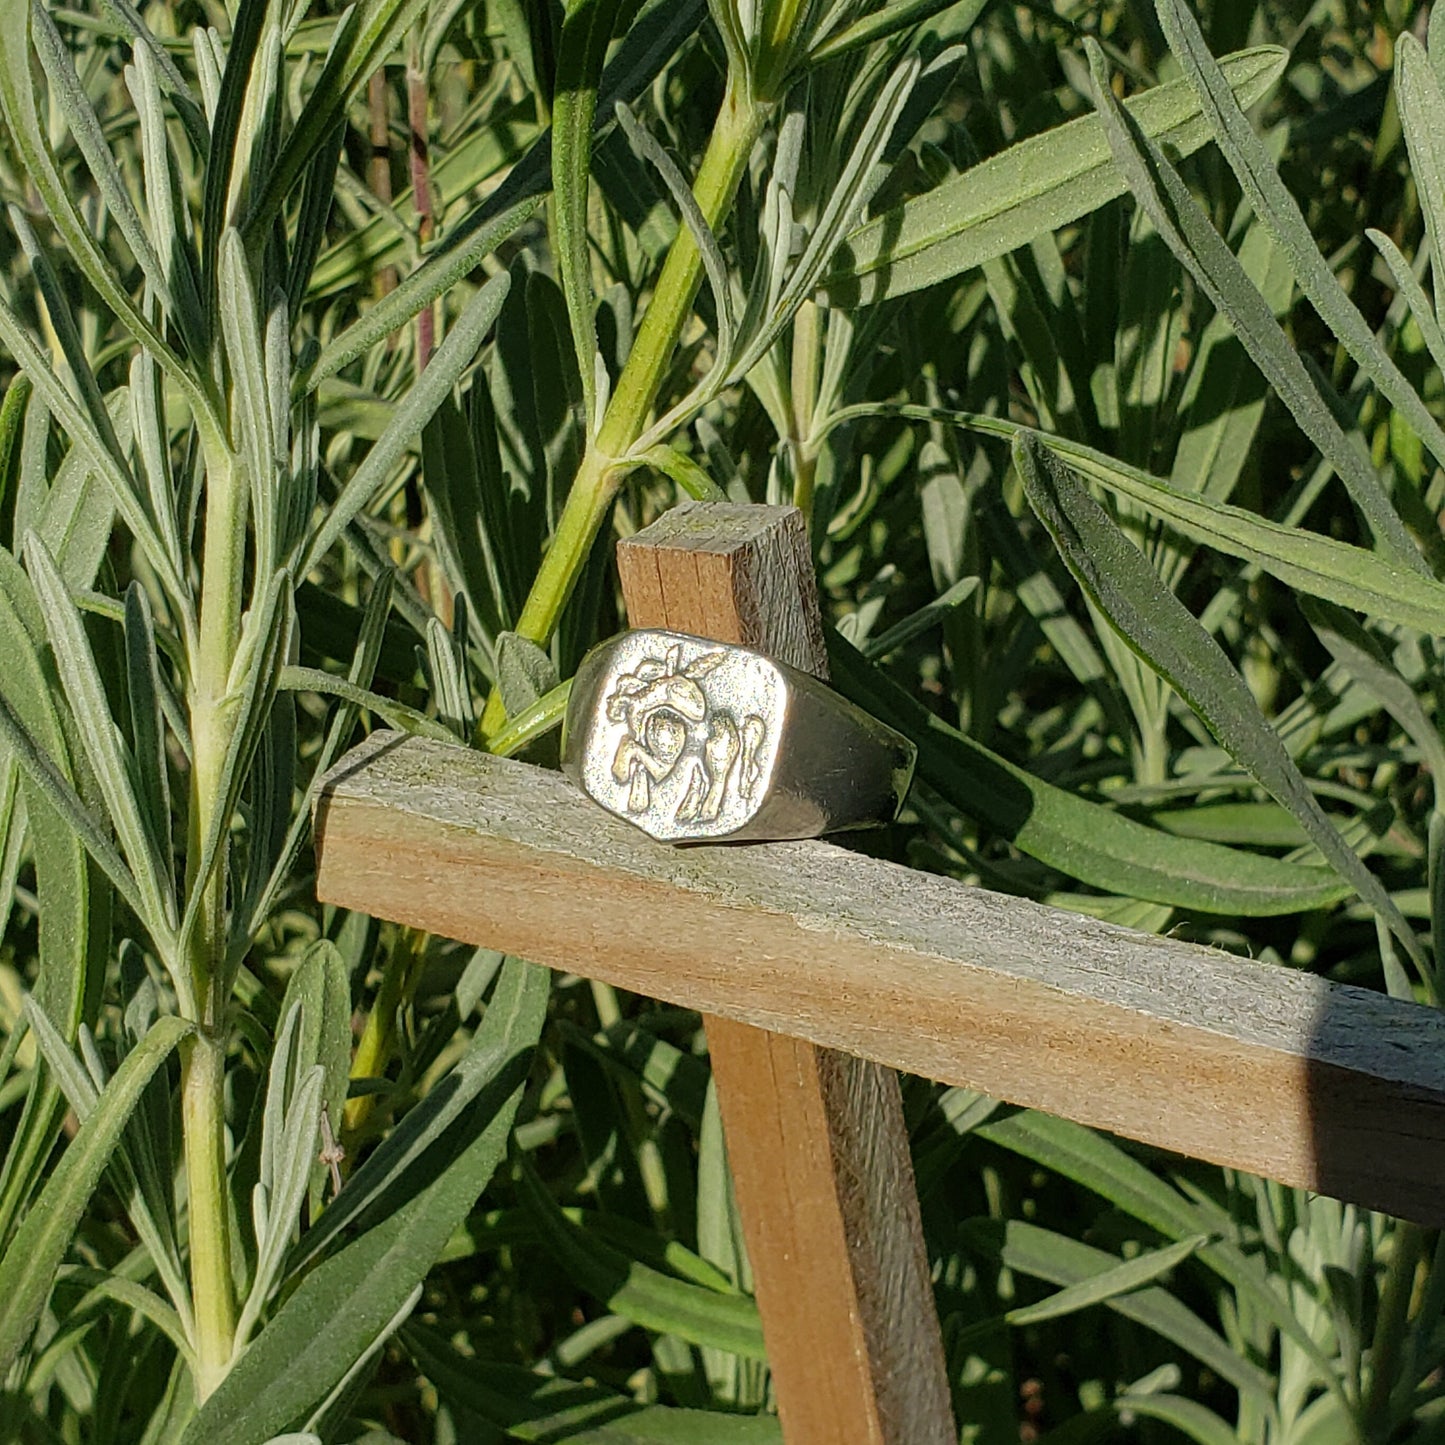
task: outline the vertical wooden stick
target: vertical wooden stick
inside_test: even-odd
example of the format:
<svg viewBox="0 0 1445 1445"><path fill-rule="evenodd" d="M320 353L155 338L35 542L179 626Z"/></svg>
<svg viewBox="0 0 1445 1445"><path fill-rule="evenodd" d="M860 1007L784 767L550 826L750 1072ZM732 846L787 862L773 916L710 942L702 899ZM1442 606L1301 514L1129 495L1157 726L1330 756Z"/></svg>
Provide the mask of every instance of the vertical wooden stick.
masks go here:
<svg viewBox="0 0 1445 1445"><path fill-rule="evenodd" d="M892 1070L796 1039L718 1018L706 1019L707 1038L787 1445L942 1445L957 1440L896 1074ZM796 508L698 503L677 508L617 548L623 590L632 626L667 628L754 647L803 670L826 677L826 658L805 520Z"/></svg>

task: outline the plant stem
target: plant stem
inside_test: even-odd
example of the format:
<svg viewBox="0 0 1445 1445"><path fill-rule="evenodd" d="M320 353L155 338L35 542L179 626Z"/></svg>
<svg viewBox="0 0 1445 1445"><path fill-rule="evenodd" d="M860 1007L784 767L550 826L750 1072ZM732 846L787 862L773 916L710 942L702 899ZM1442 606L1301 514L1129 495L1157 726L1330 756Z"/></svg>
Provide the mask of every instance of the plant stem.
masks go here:
<svg viewBox="0 0 1445 1445"><path fill-rule="evenodd" d="M182 1119L187 1173L192 1291L195 1310L197 1366L195 1385L198 1400L205 1400L229 1371L234 1344L236 1313L230 1254L230 1232L224 1122L225 1045L218 1039L200 1031L183 1044Z"/></svg>
<svg viewBox="0 0 1445 1445"><path fill-rule="evenodd" d="M816 303L810 300L802 303L794 320L791 371L792 434L789 438L794 462L794 504L810 518L817 469L818 453L811 436L818 391L822 352L821 313Z"/></svg>
<svg viewBox="0 0 1445 1445"><path fill-rule="evenodd" d="M414 993L424 954L427 934L403 926L398 932L395 944L385 966L375 1002L369 1014L354 1057L351 1073L353 1079L381 1078L388 1067L395 1044L397 1011ZM363 1093L345 1104L343 1145L349 1156L354 1155L357 1136L365 1126L374 1108L375 1096Z"/></svg>
<svg viewBox="0 0 1445 1445"><path fill-rule="evenodd" d="M197 1397L202 1400L213 1391L230 1367L236 1323L235 1289L231 1271L229 1191L225 1150L225 1052L230 980L227 968L226 850L225 843L205 884L185 963L189 969L199 1028L183 1058L182 1115L187 1179L192 1290L197 1330ZM219 449L209 457L199 639L190 706L193 747L188 828L187 894L199 884L204 845L225 795L224 772L236 715L227 698L232 663L238 645L243 598L247 502L245 480L229 451Z"/></svg>
<svg viewBox="0 0 1445 1445"><path fill-rule="evenodd" d="M644 429L690 313L702 275L702 260L689 227L680 226L595 440L590 444L567 497L552 540L517 623L516 632L543 646L549 641L628 465L623 460ZM767 112L729 84L694 185L694 195L705 219L715 230L729 210ZM494 688L483 715L481 732L490 739L506 720L499 692Z"/></svg>
<svg viewBox="0 0 1445 1445"><path fill-rule="evenodd" d="M1366 1442L1385 1442L1390 1436L1390 1399L1398 1376L1416 1275L1424 1244L1424 1231L1420 1226L1402 1222L1396 1225L1391 1255L1381 1293L1376 1327L1370 1351L1370 1380L1361 1411L1362 1436Z"/></svg>

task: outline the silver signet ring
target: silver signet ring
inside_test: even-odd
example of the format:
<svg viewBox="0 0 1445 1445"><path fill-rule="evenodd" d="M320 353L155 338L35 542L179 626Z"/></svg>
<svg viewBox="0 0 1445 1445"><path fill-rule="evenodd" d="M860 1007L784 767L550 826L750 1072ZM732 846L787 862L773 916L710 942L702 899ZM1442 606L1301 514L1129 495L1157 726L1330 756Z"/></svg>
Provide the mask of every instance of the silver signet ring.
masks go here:
<svg viewBox="0 0 1445 1445"><path fill-rule="evenodd" d="M749 648L663 630L638 629L597 646L583 659L573 682L564 726L563 768L598 804L662 841L798 839L895 819L911 779L916 751L911 743L816 679Z"/></svg>

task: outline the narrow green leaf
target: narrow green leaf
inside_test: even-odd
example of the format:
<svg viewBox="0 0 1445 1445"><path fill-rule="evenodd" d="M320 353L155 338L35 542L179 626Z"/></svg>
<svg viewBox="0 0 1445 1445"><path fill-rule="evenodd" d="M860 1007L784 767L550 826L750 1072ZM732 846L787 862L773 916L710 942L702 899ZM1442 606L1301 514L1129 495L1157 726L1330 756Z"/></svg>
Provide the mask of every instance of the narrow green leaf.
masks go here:
<svg viewBox="0 0 1445 1445"><path fill-rule="evenodd" d="M257 565L263 576L269 576L279 560L279 529L285 461L274 427L273 409L268 385L262 321L251 279L248 261L238 232L232 228L222 236L219 263L221 329L234 387L233 409L238 418L250 491L252 523L256 539Z"/></svg>
<svg viewBox="0 0 1445 1445"><path fill-rule="evenodd" d="M960 175L875 218L854 232L820 287L834 305L856 305L906 294L965 272L1083 216L1124 192L1127 184L1111 160L1108 142L1096 117L1082 117L1041 135L1024 140ZM1209 130L1187 82L1175 81L1153 89L1127 103L1131 116L1144 131L1179 155L1190 154L1209 139ZM1285 68L1286 54L1275 47L1236 52L1221 63L1244 105L1252 104L1270 90Z"/></svg>
<svg viewBox="0 0 1445 1445"><path fill-rule="evenodd" d="M155 530L150 514L137 495L129 469L120 464L92 423L91 418L56 375L48 360L9 306L0 301L0 341L33 384L39 396L76 445L86 450L92 468L105 482L126 525L143 546L172 597L185 597L188 591L177 574L170 553Z"/></svg>
<svg viewBox="0 0 1445 1445"><path fill-rule="evenodd" d="M986 7L988 0L894 0L894 3L882 5L814 44L807 57L807 63L810 68L893 35L906 28L924 23L935 16L957 6L959 13L952 18L952 29L956 34L971 27ZM847 7L837 7L838 13L847 15Z"/></svg>
<svg viewBox="0 0 1445 1445"><path fill-rule="evenodd" d="M26 548L27 562L42 610L56 663L76 725L122 849L145 905L140 916L164 951L168 946L171 923L162 880L166 870L159 858L155 840L146 825L132 784L137 767L110 713L108 699L78 611L47 547L32 533Z"/></svg>
<svg viewBox="0 0 1445 1445"><path fill-rule="evenodd" d="M0 1315L0 1372L7 1372L29 1336L46 1302L56 1272L94 1190L147 1083L193 1026L177 1017L159 1019L142 1043L125 1059L103 1093L93 1114L82 1124L0 1261L0 1295L7 1307Z"/></svg>
<svg viewBox="0 0 1445 1445"><path fill-rule="evenodd" d="M1074 470L1117 495L1130 499L1183 535L1223 553L1252 562L1296 590L1385 621L1413 628L1428 635L1445 635L1445 585L1365 549L1265 519L1249 511L1193 493L1181 492L1147 473L1067 438L1033 433L1040 444ZM953 424L977 432L1014 440L1029 429L1006 419L940 408L861 405L844 409L829 419L829 427L863 415L898 415Z"/></svg>
<svg viewBox="0 0 1445 1445"><path fill-rule="evenodd" d="M1426 225L1432 260L1437 316L1445 323L1445 78L1445 60L1440 53L1441 37L1435 33L1439 23L1437 17L1432 28L1430 57L1416 37L1407 32L1400 35L1396 43L1396 92L1415 183ZM1437 461L1445 465L1437 450Z"/></svg>
<svg viewBox="0 0 1445 1445"><path fill-rule="evenodd" d="M869 638L863 649L864 655L872 661L885 658L939 622L977 590L980 581L976 576L962 577L946 589L942 594L875 638Z"/></svg>
<svg viewBox="0 0 1445 1445"><path fill-rule="evenodd" d="M1093 1274L1032 1305L1010 1309L1005 1317L1010 1325L1019 1326L1060 1318L1097 1304L1105 1303L1149 1285L1197 1252L1209 1236L1199 1235L1154 1250L1150 1250Z"/></svg>
<svg viewBox="0 0 1445 1445"><path fill-rule="evenodd" d="M468 1103L429 1153L388 1193L384 1208L369 1215L364 1233L308 1272L219 1387L202 1406L182 1437L182 1445L247 1445L302 1420L335 1387L398 1314L477 1199L503 1155L545 1015L551 974L516 960L508 960L472 1046L474 1073ZM302 1243L302 1258L312 1257L307 1245L319 1230L335 1239L334 1217L370 1164L369 1160ZM363 1223L352 1210L347 1222Z"/></svg>
<svg viewBox="0 0 1445 1445"><path fill-rule="evenodd" d="M493 194L455 225L401 284L325 347L313 370L304 376L304 385L310 390L357 358L474 270L481 260L536 213L546 192L551 162L550 131L530 149ZM611 64L604 70L597 107L609 121L616 100L632 100L645 89L697 28L706 12L706 0L653 0L635 19Z"/></svg>
<svg viewBox="0 0 1445 1445"><path fill-rule="evenodd" d="M160 873L163 901L167 906L167 922L174 924L175 875L171 836L171 805L166 747L160 699L161 680L154 628L148 597L140 584L133 581L126 591L124 630L127 686L136 788L142 817Z"/></svg>
<svg viewBox="0 0 1445 1445"><path fill-rule="evenodd" d="M112 152L105 139L102 124L85 93L69 49L45 6L37 6L32 9L33 40L54 101L61 111L111 215L156 296L170 310L173 305L166 273L148 232L132 200Z"/></svg>
<svg viewBox="0 0 1445 1445"><path fill-rule="evenodd" d="M1122 896L1219 913L1268 916L1318 907L1347 896L1349 889L1324 869L1307 867L1169 835L1048 783L985 748L951 726L894 683L833 631L827 638L833 682L845 696L909 737L919 747L917 774L968 816L977 818L1025 852L1076 879Z"/></svg>
<svg viewBox="0 0 1445 1445"><path fill-rule="evenodd" d="M1113 1141L1073 1121L1028 1110L998 1114L976 1127L976 1132L993 1143L1033 1161L1085 1187L1129 1215L1173 1239L1180 1240L1209 1231L1210 1218ZM1230 1241L1218 1240L1199 1249L1198 1258L1236 1291L1240 1298L1289 1339L1316 1371L1321 1382L1337 1394L1344 1394L1337 1370L1301 1322L1287 1295L1281 1290L1259 1255L1247 1255Z"/></svg>
<svg viewBox="0 0 1445 1445"><path fill-rule="evenodd" d="M189 210L177 201L184 195L173 166L156 67L150 47L141 44L134 49L134 63L126 69L125 78L135 104L140 130L145 192L146 219L157 253L165 255L165 297L192 356L204 356L207 336L204 310L199 291L199 261L194 249Z"/></svg>
<svg viewBox="0 0 1445 1445"><path fill-rule="evenodd" d="M506 1432L508 1438L545 1445L782 1445L782 1428L776 1417L740 1415L640 1404L603 1386L575 1382L457 1353L438 1331L412 1323L403 1330L403 1341L419 1368L449 1404Z"/></svg>
<svg viewBox="0 0 1445 1445"><path fill-rule="evenodd" d="M329 135L344 118L350 104L371 74L425 13L430 0L360 0L343 16L340 33L292 128L246 212L243 231L248 247L260 242L312 159L316 138ZM264 0L256 8L266 13Z"/></svg>
<svg viewBox="0 0 1445 1445"><path fill-rule="evenodd" d="M1131 1423L1137 1417L1161 1421L1196 1441L1198 1445L1237 1445L1238 1435L1235 1428L1206 1406L1196 1401L1169 1394L1124 1394L1111 1401L1111 1406L1121 1420ZM1340 1428L1347 1428L1342 1418Z"/></svg>
<svg viewBox="0 0 1445 1445"><path fill-rule="evenodd" d="M25 420L30 399L34 389L31 379L22 372L7 386L0 407L0 546L16 551L13 529L13 520L20 479L20 463Z"/></svg>
<svg viewBox="0 0 1445 1445"><path fill-rule="evenodd" d="M201 848L197 872L192 880L178 937L182 953L186 947L211 876L220 865L251 762L268 720L294 627L294 602L290 572L279 570L264 590L259 587L247 614L228 687L227 705L234 711L227 750L217 782L219 794Z"/></svg>
<svg viewBox="0 0 1445 1445"><path fill-rule="evenodd" d="M1445 465L1445 432L1424 404L1423 399L1382 348L1370 326L1332 274L1299 207L1281 179L1268 152L1235 99L1223 71L1209 51L1196 19L1179 0L1155 0L1155 7L1167 39L1199 101L1216 140L1257 215L1269 227L1288 256L1302 290L1329 327L1388 400L1403 415L1440 462ZM1440 166L1433 179L1445 186L1445 97L1435 88L1435 113L1421 111L1425 134L1434 134ZM1416 97L1405 76L1415 68L1405 53L1413 42L1421 72L1426 66L1423 47L1404 36L1397 54L1400 80L1412 94L1402 97L1402 121ZM1421 170L1420 156L1410 148L1423 201L1431 176ZM1432 232L1432 245L1445 238Z"/></svg>
<svg viewBox="0 0 1445 1445"><path fill-rule="evenodd" d="M306 576L339 539L352 519L362 510L389 479L395 466L475 357L487 332L493 324L510 288L510 277L505 272L489 280L475 295L457 319L447 337L396 410L386 428L345 486L306 547L297 575Z"/></svg>
<svg viewBox="0 0 1445 1445"><path fill-rule="evenodd" d="M1345 612L1308 598L1300 598L1300 606L1320 640L1339 663L1381 703L1417 747L1436 791L1436 810L1441 812L1445 799L1445 746L1436 723L1430 718L1414 688L1397 671L1376 639Z"/></svg>
<svg viewBox="0 0 1445 1445"><path fill-rule="evenodd" d="M1030 502L1086 594L1127 644L1186 701L1230 754L1272 795L1296 816L1318 850L1390 927L1427 979L1430 973L1418 939L1381 883L1350 848L1319 805L1276 732L1260 714L1248 686L1216 642L1160 580L1138 548L1131 543L1088 492L1081 480L1028 432L1014 439L1013 456Z"/></svg>
<svg viewBox="0 0 1445 1445"><path fill-rule="evenodd" d="M554 200L554 225L558 270L565 298L583 391L585 413L589 434L599 423L594 382L597 343L588 229L591 149L598 88L606 55L619 15L620 0L572 0L563 23L557 57L553 109L551 168Z"/></svg>
<svg viewBox="0 0 1445 1445"><path fill-rule="evenodd" d="M1217 230L1196 204L1178 174L1155 142L1142 135L1112 93L1099 48L1091 40L1087 45L1095 86L1097 113L1121 174L1162 236L1221 313L1228 318L1253 359L1290 410L1300 427L1335 469L1378 539L1404 564L1427 574L1428 568L1390 502L1358 438L1346 437L1305 363Z"/></svg>
<svg viewBox="0 0 1445 1445"><path fill-rule="evenodd" d="M194 1368L194 1357L190 1341L178 1314L150 1289L121 1275L80 1266L61 1267L55 1282L56 1291L79 1288L87 1291L64 1315L67 1321L92 1313L112 1313L116 1305L141 1315L165 1335L189 1366Z"/></svg>
<svg viewBox="0 0 1445 1445"><path fill-rule="evenodd" d="M1445 329L1436 317L1424 290L1407 261L1392 240L1380 231L1370 228L1365 232L1381 254L1390 270L1398 288L1405 297L1412 316L1420 330L1435 364L1445 375Z"/></svg>
<svg viewBox="0 0 1445 1445"><path fill-rule="evenodd" d="M1274 1407L1274 1385L1268 1375L1246 1359L1192 1311L1161 1286L1154 1285L1101 1300L1108 1308L1141 1324L1191 1354L1267 1412ZM988 1250L997 1250L1004 1265L1030 1276L1074 1288L1119 1267L1118 1257L1044 1228L1017 1219L1004 1222L978 1220L965 1226L966 1236ZM1190 1242L1197 1248L1198 1238Z"/></svg>
<svg viewBox="0 0 1445 1445"><path fill-rule="evenodd" d="M267 0L239 0L233 17L217 99L211 120L202 208L201 234L202 238L201 263L202 294L211 319L218 301L217 276L220 240L228 226L236 224L239 218L225 214L239 157L237 153L243 110L267 13Z"/></svg>
<svg viewBox="0 0 1445 1445"><path fill-rule="evenodd" d="M0 49L0 106L14 146L14 153L43 202L47 214L81 271L135 342L155 356L187 400L208 442L218 442L223 433L210 399L190 369L171 348L155 325L144 315L114 273L78 207L75 197L58 169L45 130L38 116L30 63L31 0L0 0L0 31L8 40Z"/></svg>
<svg viewBox="0 0 1445 1445"><path fill-rule="evenodd" d="M756 1305L748 1296L724 1294L666 1275L604 1243L584 1226L570 1222L525 1160L521 1159L518 1176L521 1191L556 1258L574 1282L614 1312L642 1326L751 1359L767 1358Z"/></svg>
<svg viewBox="0 0 1445 1445"><path fill-rule="evenodd" d="M281 690L310 692L338 697L359 710L370 711L397 730L442 741L455 742L455 735L443 725L410 707L362 687L336 675L308 667L286 666L281 670L277 685Z"/></svg>
<svg viewBox="0 0 1445 1445"><path fill-rule="evenodd" d="M615 109L615 114L634 152L657 171L697 246L714 304L717 321L717 354L725 366L731 357L736 327L728 269L717 240L690 187L676 164L658 142L636 119L629 107L619 102Z"/></svg>

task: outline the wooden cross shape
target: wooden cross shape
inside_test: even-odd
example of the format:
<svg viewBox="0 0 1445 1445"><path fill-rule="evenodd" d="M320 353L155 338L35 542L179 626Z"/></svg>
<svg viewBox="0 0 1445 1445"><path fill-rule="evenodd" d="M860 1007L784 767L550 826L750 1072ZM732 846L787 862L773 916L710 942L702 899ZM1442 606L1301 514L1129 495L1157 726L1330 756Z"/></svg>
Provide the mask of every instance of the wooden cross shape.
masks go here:
<svg viewBox="0 0 1445 1445"><path fill-rule="evenodd" d="M1445 1016L1419 1005L1051 909L814 842L674 850L607 814L556 773L427 740L378 733L344 759L324 782L316 815L319 898L702 1011L780 1415L788 1445L943 1445L956 1439L895 1069L967 1087L1146 1142L1437 1225L1445 1222ZM827 673L805 520L795 508L696 504L679 507L617 548L629 621L752 646L805 671Z"/></svg>

